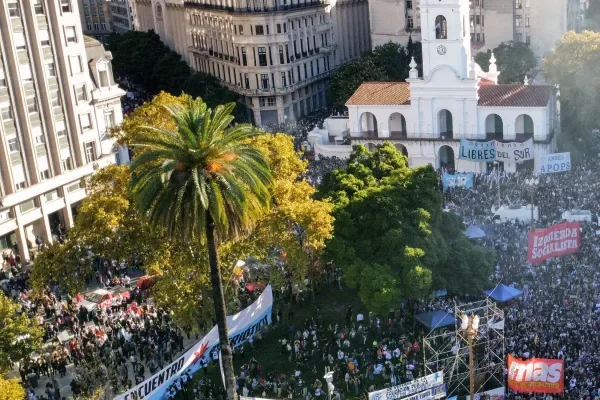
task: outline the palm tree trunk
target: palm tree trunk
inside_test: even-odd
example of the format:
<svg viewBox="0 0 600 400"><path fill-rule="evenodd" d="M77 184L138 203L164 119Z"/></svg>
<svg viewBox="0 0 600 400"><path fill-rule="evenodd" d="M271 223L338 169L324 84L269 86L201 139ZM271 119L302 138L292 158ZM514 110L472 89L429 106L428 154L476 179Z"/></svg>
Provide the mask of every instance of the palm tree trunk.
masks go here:
<svg viewBox="0 0 600 400"><path fill-rule="evenodd" d="M215 239L214 235L215 231L215 226L208 210L206 213L206 231L210 270L211 284L212 283L215 318L218 325L218 330L221 352L222 362L224 371L226 386L228 400L237 400L235 377L232 359L232 351L228 337L228 330L226 316L226 309L224 297L220 270Z"/></svg>

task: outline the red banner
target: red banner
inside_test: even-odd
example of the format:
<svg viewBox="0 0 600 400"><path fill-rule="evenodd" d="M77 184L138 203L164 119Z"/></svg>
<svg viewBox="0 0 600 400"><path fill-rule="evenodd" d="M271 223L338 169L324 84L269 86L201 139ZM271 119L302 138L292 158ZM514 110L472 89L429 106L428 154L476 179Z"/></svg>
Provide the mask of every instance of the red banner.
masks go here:
<svg viewBox="0 0 600 400"><path fill-rule="evenodd" d="M580 227L580 222L564 222L566 223L557 224L544 229L537 229L529 232L528 255L528 261L533 264L541 262L549 258L576 252L579 250L581 242Z"/></svg>
<svg viewBox="0 0 600 400"><path fill-rule="evenodd" d="M515 358L509 354L508 357L508 384L509 388L517 392L558 393L564 393L564 362L560 359L543 359L535 358L525 361Z"/></svg>

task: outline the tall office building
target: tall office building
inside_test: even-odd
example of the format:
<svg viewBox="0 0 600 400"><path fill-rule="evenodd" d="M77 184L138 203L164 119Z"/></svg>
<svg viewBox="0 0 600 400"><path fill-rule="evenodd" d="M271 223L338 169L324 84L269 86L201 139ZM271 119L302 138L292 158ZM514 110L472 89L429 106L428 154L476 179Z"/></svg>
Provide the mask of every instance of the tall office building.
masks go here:
<svg viewBox="0 0 600 400"><path fill-rule="evenodd" d="M241 0L136 0L137 21L136 30L155 30L169 47L182 55L193 69L216 76L225 86L240 94L253 114L254 122L259 126L298 118L324 106L326 102L325 90L332 71L343 62L358 57L370 48L368 25L368 6L366 0L265 0L261 1Z"/></svg>
<svg viewBox="0 0 600 400"><path fill-rule="evenodd" d="M127 162L127 152L113 147L113 141L108 136L108 130L122 120L120 98L124 93L113 81L110 53L105 51L100 43L82 34L77 0L0 0L0 249L17 248L24 260L30 259L29 245L35 245L36 236L40 236L49 242L61 222L68 228L73 225L73 216L78 204L86 195L83 179L97 169L116 162L116 157Z"/></svg>
<svg viewBox="0 0 600 400"><path fill-rule="evenodd" d="M112 19L112 28L113 32L120 33L124 33L131 30L135 30L134 18L135 20L135 8L134 10L135 3L131 0L111 0L110 4Z"/></svg>
<svg viewBox="0 0 600 400"><path fill-rule="evenodd" d="M557 42L567 30L576 29L581 20L580 0L463 0L469 3L469 24L473 52L496 48L500 43L512 40L529 43L535 55L540 58L548 54ZM369 0L371 38L374 47L391 41L406 45L410 36L415 40L421 40L421 27L420 0Z"/></svg>
<svg viewBox="0 0 600 400"><path fill-rule="evenodd" d="M111 0L77 0L79 5L79 12L81 20L81 24L84 35L92 37L106 44L108 36L112 33L112 17Z"/></svg>

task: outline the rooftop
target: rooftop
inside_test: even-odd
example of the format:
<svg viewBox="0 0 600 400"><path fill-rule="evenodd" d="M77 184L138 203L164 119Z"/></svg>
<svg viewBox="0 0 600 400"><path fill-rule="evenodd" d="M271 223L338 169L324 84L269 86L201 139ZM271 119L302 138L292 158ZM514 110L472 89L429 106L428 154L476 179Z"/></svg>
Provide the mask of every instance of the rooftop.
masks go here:
<svg viewBox="0 0 600 400"><path fill-rule="evenodd" d="M501 84L497 85L487 79L481 79L479 83L478 93L479 97L478 106L491 107L546 107L555 87L549 85L535 85ZM410 87L408 82L365 82L357 89L345 105L410 105Z"/></svg>

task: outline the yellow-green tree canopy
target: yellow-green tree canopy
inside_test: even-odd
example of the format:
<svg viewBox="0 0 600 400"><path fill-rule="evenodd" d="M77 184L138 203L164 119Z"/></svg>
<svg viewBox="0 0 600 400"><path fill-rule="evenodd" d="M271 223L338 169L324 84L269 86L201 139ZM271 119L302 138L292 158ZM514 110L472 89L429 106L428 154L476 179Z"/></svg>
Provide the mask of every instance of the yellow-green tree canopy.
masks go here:
<svg viewBox="0 0 600 400"><path fill-rule="evenodd" d="M17 379L6 379L0 374L0 400L21 400L25 399L25 391Z"/></svg>
<svg viewBox="0 0 600 400"><path fill-rule="evenodd" d="M25 358L40 348L41 344L42 332L36 321L29 318L26 313L19 304L6 297L1 291L0 293L0 374L7 372L10 368L10 361L15 362Z"/></svg>

